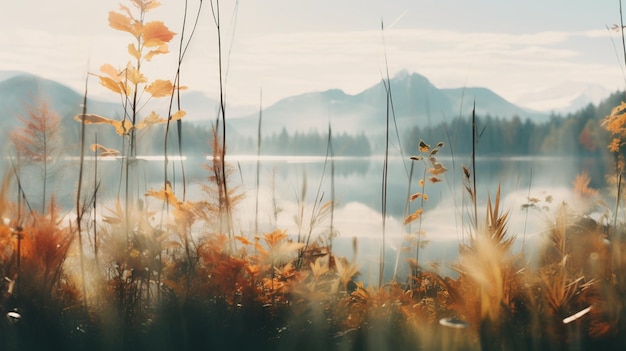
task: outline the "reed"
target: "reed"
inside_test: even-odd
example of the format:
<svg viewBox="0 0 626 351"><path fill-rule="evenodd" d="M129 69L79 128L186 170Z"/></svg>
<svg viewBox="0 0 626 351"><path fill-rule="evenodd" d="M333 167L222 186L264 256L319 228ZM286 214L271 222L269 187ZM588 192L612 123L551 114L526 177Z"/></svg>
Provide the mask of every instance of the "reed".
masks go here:
<svg viewBox="0 0 626 351"><path fill-rule="evenodd" d="M203 197L191 200L177 195L169 177L166 157L163 187L141 192L131 186L140 131L156 123L166 124L166 144L170 121L181 127L182 109L172 114L173 101L180 88L180 64L193 33L182 41L175 82L142 82L140 65L150 56L162 54L162 48L146 49L147 33L136 28L154 25L164 45L172 33L163 25L143 21L143 15L158 3L146 0L130 0L134 10L140 12L142 19L134 22L129 8L110 14L111 27L128 32L145 45L130 51L136 62L120 71L106 66L99 82L119 94L127 111L121 121L88 113L87 80L81 113L76 117L81 124L80 159L73 218L63 217L51 194L46 208L24 214L25 196L18 168L0 184L0 275L0 304L9 314L0 320L0 344L3 349L123 349L130 349L389 350L407 349L510 350L624 349L626 328L626 248L624 223L620 223L621 166L616 170L616 205L612 220L592 218L591 210L605 209L598 204L603 194L590 187L590 177L583 173L572 184L578 201L594 206L579 209L565 203L554 213L544 213L546 240L540 248L535 266L513 249L519 228L509 226L510 210L505 209L499 187L480 204L476 159L479 141L486 128L480 129L474 107L472 114L472 151L470 168L463 166L461 181L472 204L466 215L469 220L452 276L441 276L435 268L426 270L419 254L425 242L422 229L428 192L448 174L438 155L444 143L432 147L421 139L409 173L409 193L416 167L423 166L418 192L409 195L408 203L420 203L415 211L406 210L405 224L418 223L415 254L405 263L396 258L395 273L401 263L410 269L409 284L383 281L387 212L388 198L390 145L395 121L389 74L383 80L387 97L385 153L381 191L383 230L378 282L367 286L361 279L355 238L353 242L354 259L341 258L333 249L335 230L335 174L333 130L329 122L324 165L311 208L307 208L307 179L304 173L296 212L297 234L276 228L264 232L259 224L259 197L256 193L254 233L235 227L238 218L237 203L243 196L230 180L236 169L226 162L226 125L223 56L220 43L220 110L211 141L212 155L205 167L209 175L200 185ZM122 153L99 144L97 136L90 150L99 157L124 155L120 183L127 183L126 196L118 196L109 206L103 205L98 170L102 163L94 163L93 191L87 191L86 139L88 124L112 125L127 145ZM168 119L152 115L141 119L138 89L153 97L170 97ZM602 123L614 137L608 146L620 161L625 107L620 105ZM220 3L212 1L213 19L221 42ZM330 215L328 241L314 236ZM261 154L262 104L259 111L257 157ZM93 225L93 246L83 243L88 223ZM330 167L330 201L324 201L325 177ZM274 195L273 214L275 224L280 208ZM260 164L257 160L256 183L258 192ZM93 221L87 222L89 211L93 211ZM182 144L179 128L179 154Z"/></svg>

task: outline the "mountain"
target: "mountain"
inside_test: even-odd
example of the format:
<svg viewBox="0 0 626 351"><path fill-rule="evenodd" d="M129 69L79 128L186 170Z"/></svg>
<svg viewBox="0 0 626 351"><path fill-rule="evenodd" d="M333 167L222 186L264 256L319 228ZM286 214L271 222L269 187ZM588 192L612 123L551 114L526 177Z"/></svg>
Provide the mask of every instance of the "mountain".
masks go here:
<svg viewBox="0 0 626 351"><path fill-rule="evenodd" d="M387 104L386 82L381 82L355 95L350 95L336 89L319 92L312 92L286 98L263 110L262 131L265 135L280 132L283 128L289 132L299 131L304 132L314 130L325 131L330 121L333 129L338 132L356 133L363 132L369 135L380 135L386 126ZM390 80L391 99L397 124L400 129L410 128L416 125L436 124L460 116L470 116L475 101L477 115L490 115L494 117L510 118L516 115L523 119L530 119L536 122L547 120L548 114L522 108L511 103L487 88L476 88L440 89L435 86L423 75L402 71ZM242 135L255 135L258 121L258 113L229 121L233 130Z"/></svg>
<svg viewBox="0 0 626 351"><path fill-rule="evenodd" d="M2 81L13 77L19 75L26 74L25 72L19 71L0 71L0 81Z"/></svg>
<svg viewBox="0 0 626 351"><path fill-rule="evenodd" d="M0 77L10 77L0 81L0 140L8 140L7 135L11 130L24 126L19 117L27 116L29 110L40 107L40 103L45 102L50 110L60 115L61 119L61 127L64 131L69 147L72 147L70 143L78 143L80 124L73 120L74 116L82 112L83 95L62 84L27 73L16 72L12 74L3 71ZM121 109L119 104L88 99L88 112L106 116L121 116ZM102 131L100 140L112 136L112 131Z"/></svg>
<svg viewBox="0 0 626 351"><path fill-rule="evenodd" d="M341 90L335 89L319 92L311 92L285 98L262 110L262 134L267 137L280 134L283 129L294 137L295 132L306 133L311 132L326 133L330 121L334 134L343 133L354 135L363 133L377 144L386 131L387 101L386 82L382 81L356 94L348 94ZM437 88L425 77L416 73L401 71L389 81L393 111L401 136L406 136L405 131L417 126L437 125L445 121L450 121L459 116L470 117L475 102L476 115L498 117L506 119L516 116L536 122L548 121L548 113L525 109L510 102L488 89L479 87L448 89ZM0 71L0 134L22 125L17 116L25 115L29 106L38 98L49 103L49 107L63 117L63 125L71 140L78 140L79 126L71 117L81 112L82 94L56 82L22 72ZM217 116L217 102L202 93L193 91L181 93L181 103L187 113L185 126L195 130L186 134L186 144L206 146L206 127L215 121ZM229 133L242 139L233 139L249 143L256 137L259 113L253 108L239 108L227 106ZM116 118L123 114L119 103L88 99L88 112ZM112 146L120 141L111 128L98 128L98 142ZM169 99L152 100L142 113L155 110L163 115L169 104ZM93 140L96 128L89 128L89 144ZM154 128L154 135L161 135L158 128ZM578 101L585 101L582 94Z"/></svg>
<svg viewBox="0 0 626 351"><path fill-rule="evenodd" d="M67 125L67 120L82 111L83 96L65 85L33 75L25 73L17 73L4 80L0 81L0 126L4 131L21 125L19 116L25 116L31 108L36 108L39 102L45 102L51 110L59 114L62 118L62 124ZM109 115L114 111L117 104L88 100L89 109L95 113Z"/></svg>

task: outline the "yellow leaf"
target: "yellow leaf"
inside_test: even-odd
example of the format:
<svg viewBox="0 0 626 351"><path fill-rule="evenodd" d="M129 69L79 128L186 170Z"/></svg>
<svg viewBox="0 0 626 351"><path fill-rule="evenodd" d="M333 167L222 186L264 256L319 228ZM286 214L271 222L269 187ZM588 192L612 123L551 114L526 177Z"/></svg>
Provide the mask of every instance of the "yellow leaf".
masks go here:
<svg viewBox="0 0 626 351"><path fill-rule="evenodd" d="M143 27L142 35L144 46L149 47L157 47L162 45L170 41L173 37L175 33L170 31L164 24L162 21L153 21L146 23Z"/></svg>
<svg viewBox="0 0 626 351"><path fill-rule="evenodd" d="M84 122L86 124L108 124L113 125L116 121L108 118L93 114L82 114L74 116L74 119L80 122Z"/></svg>
<svg viewBox="0 0 626 351"><path fill-rule="evenodd" d="M327 272L328 272L329 269L327 264L322 264L321 259L321 257L320 257L316 259L314 263L312 261L310 264L311 270L315 278L317 279Z"/></svg>
<svg viewBox="0 0 626 351"><path fill-rule="evenodd" d="M128 51L131 56L138 60L141 58L141 54L139 51L136 47L134 43L132 43L128 45Z"/></svg>
<svg viewBox="0 0 626 351"><path fill-rule="evenodd" d="M152 111L150 115L147 117L141 120L136 126L137 129L142 129L150 126L156 124L167 122L168 121L164 119L159 117L159 116L156 112Z"/></svg>
<svg viewBox="0 0 626 351"><path fill-rule="evenodd" d="M131 12L129 8L127 6L120 4L119 7L120 5L120 10L124 11L128 16L128 17L132 18L133 17Z"/></svg>
<svg viewBox="0 0 626 351"><path fill-rule="evenodd" d="M132 92L132 88L123 82L122 83L121 74L116 68L109 64L105 64L100 67L100 71L103 72L106 76L96 75L99 77L101 85L117 93L122 93L129 96Z"/></svg>
<svg viewBox="0 0 626 351"><path fill-rule="evenodd" d="M113 156L117 156L119 155L119 151L114 149L108 148L102 145L98 144L91 144L90 147L92 151L96 152L98 150L102 152L98 155L101 157Z"/></svg>
<svg viewBox="0 0 626 351"><path fill-rule="evenodd" d="M136 249L132 249L130 252L130 257L134 258L138 258L140 256L140 252Z"/></svg>
<svg viewBox="0 0 626 351"><path fill-rule="evenodd" d="M574 194L582 198L590 198L598 195L598 190L589 187L591 179L587 173L583 171L583 172L576 177L573 183Z"/></svg>
<svg viewBox="0 0 626 351"><path fill-rule="evenodd" d="M160 1L152 0L150 1L145 1L144 4L144 11L148 11L157 7L161 5Z"/></svg>
<svg viewBox="0 0 626 351"><path fill-rule="evenodd" d="M132 19L125 15L114 11L110 11L108 19L109 21L109 26L115 29L128 32L134 35L132 27Z"/></svg>
<svg viewBox="0 0 626 351"><path fill-rule="evenodd" d="M125 76L126 80L136 85L147 82L147 80L145 76L136 68L132 65L128 64L126 69L125 72Z"/></svg>
<svg viewBox="0 0 626 351"><path fill-rule="evenodd" d="M144 59L148 61L150 61L155 55L160 54L164 54L169 53L168 45L164 44L162 45L161 45L156 49L151 50L147 53L144 55Z"/></svg>
<svg viewBox="0 0 626 351"><path fill-rule="evenodd" d="M410 196L410 201L413 201L418 198L423 194L421 193L415 193Z"/></svg>
<svg viewBox="0 0 626 351"><path fill-rule="evenodd" d="M435 167L429 169L428 172L433 175L439 175L445 173L447 170L447 168L443 166L439 163L437 163L436 162Z"/></svg>
<svg viewBox="0 0 626 351"><path fill-rule="evenodd" d="M119 121L113 120L108 118L93 114L81 114L75 116L74 119L80 122L84 122L86 124L107 124L113 126L119 135L125 135L129 133L132 128L132 123L128 120Z"/></svg>
<svg viewBox="0 0 626 351"><path fill-rule="evenodd" d="M619 138L613 138L611 142L608 147L611 152L615 152L615 153L619 152L621 143L621 139Z"/></svg>
<svg viewBox="0 0 626 351"><path fill-rule="evenodd" d="M170 121L176 121L182 119L186 114L186 112L182 110L179 110L171 116Z"/></svg>
<svg viewBox="0 0 626 351"><path fill-rule="evenodd" d="M152 190L148 190L145 195L145 196L149 196L165 201L169 204L175 205L179 203L179 201L173 193L170 185L166 184L164 189L158 191Z"/></svg>
<svg viewBox="0 0 626 351"><path fill-rule="evenodd" d="M424 209L420 208L413 213L409 215L404 219L403 224L405 225L414 221L418 219L422 214Z"/></svg>
<svg viewBox="0 0 626 351"><path fill-rule="evenodd" d="M126 135L130 132L133 127L131 121L124 119L126 120L120 121L116 121L113 125L115 128L117 134L121 136Z"/></svg>
<svg viewBox="0 0 626 351"><path fill-rule="evenodd" d="M143 0L131 0L131 1L137 8L141 10L142 8L143 10Z"/></svg>
<svg viewBox="0 0 626 351"><path fill-rule="evenodd" d="M120 77L120 73L118 69L109 64L104 64L100 67L100 71L105 74L114 81L119 82L121 81Z"/></svg>
<svg viewBox="0 0 626 351"><path fill-rule="evenodd" d="M273 247L282 241L287 238L287 234L284 231L280 230L274 230L276 231L270 233L266 233L263 237L265 242L270 248Z"/></svg>
<svg viewBox="0 0 626 351"><path fill-rule="evenodd" d="M102 76L97 76L100 80L100 84L106 88L116 93L120 94L122 93L122 89L119 83L108 77Z"/></svg>
<svg viewBox="0 0 626 351"><path fill-rule="evenodd" d="M145 88L145 91L149 93L156 98L160 97L169 96L173 93L173 85L169 80L165 80L157 79Z"/></svg>
<svg viewBox="0 0 626 351"><path fill-rule="evenodd" d="M161 4L159 2L155 0L131 0L132 3L140 10L145 12L157 7Z"/></svg>
<svg viewBox="0 0 626 351"><path fill-rule="evenodd" d="M435 176L429 178L429 180L430 182L435 183L441 182L441 179L437 177L433 177Z"/></svg>

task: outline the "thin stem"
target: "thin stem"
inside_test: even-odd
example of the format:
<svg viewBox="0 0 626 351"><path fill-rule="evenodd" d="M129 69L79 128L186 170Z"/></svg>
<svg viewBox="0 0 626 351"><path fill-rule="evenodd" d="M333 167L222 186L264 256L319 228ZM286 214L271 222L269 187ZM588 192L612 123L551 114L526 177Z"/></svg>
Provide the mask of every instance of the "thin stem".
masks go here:
<svg viewBox="0 0 626 351"><path fill-rule="evenodd" d="M259 198L260 176L260 162L262 137L262 133L261 129L262 125L262 89L260 95L260 101L259 114L257 134L257 151L256 174L256 192L255 215L255 236L259 233L258 223L259 209Z"/></svg>
<svg viewBox="0 0 626 351"><path fill-rule="evenodd" d="M79 175L76 198L76 211L77 215L76 218L79 250L80 254L80 267L82 278L83 307L87 308L86 277L84 263L84 256L82 238L82 222L83 210L80 205L80 202L84 170L85 144L85 123L84 118L81 121L80 153L79 171ZM88 92L87 88L88 84L88 74L85 80L85 90L82 109L82 115L85 116L87 109L87 96Z"/></svg>
<svg viewBox="0 0 626 351"><path fill-rule="evenodd" d="M472 113L472 152L471 156L472 166L472 170L473 194L474 194L473 198L473 202L474 228L476 233L478 226L477 203L477 197L476 174L476 134L477 128L476 123L475 104L475 100L474 103Z"/></svg>

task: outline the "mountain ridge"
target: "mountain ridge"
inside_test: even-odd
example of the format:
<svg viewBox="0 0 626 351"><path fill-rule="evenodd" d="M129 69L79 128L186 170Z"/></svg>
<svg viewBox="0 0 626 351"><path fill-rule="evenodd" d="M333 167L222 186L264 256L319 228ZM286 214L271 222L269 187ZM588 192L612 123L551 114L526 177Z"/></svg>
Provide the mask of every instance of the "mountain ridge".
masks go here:
<svg viewBox="0 0 626 351"><path fill-rule="evenodd" d="M331 122L333 130L340 132L364 132L368 134L377 134L386 123L387 107L387 88L391 91L390 107L399 128L409 128L416 125L434 123L452 119L461 116L471 116L474 101L476 101L476 114L481 115L490 115L495 117L510 118L514 116L539 122L547 120L548 114L520 107L504 99L488 88L479 87L440 89L435 86L424 76L403 70L388 81L382 81L354 95L348 94L338 89L332 89L316 92L310 92L284 98L263 110L263 133L278 133L284 128L288 131L326 130ZM230 123L239 134L250 135L256 133L258 113L231 120Z"/></svg>
<svg viewBox="0 0 626 351"><path fill-rule="evenodd" d="M391 91L390 108L400 129L450 120L460 116L470 116L475 103L476 114L505 118L516 116L538 122L548 120L548 112L540 112L513 104L486 87L438 88L425 76L402 69L388 81L383 80L355 94L349 94L340 89L329 89L286 97L263 109L263 135L279 133L283 128L290 132L326 131L330 122L334 131L356 134L362 132L371 135L380 134L385 128L387 112L387 88ZM19 106L18 101L23 105L28 96L38 92L49 97L52 108L64 117L71 117L81 111L82 94L58 82L42 78L28 73L15 71L0 71L0 111L4 116L0 122L3 128L16 126L15 119L7 124L8 117L25 113L24 106ZM181 107L187 111L186 121L208 127L217 119L217 101L195 90L181 94ZM227 122L231 133L242 136L254 136L257 132L259 112L246 108L241 109L229 106ZM123 113L119 104L90 98L87 109L91 112L116 117ZM152 104L159 111L169 108L169 99L163 99Z"/></svg>

